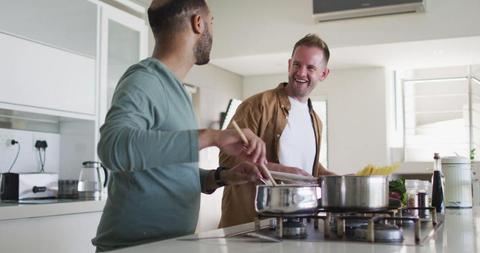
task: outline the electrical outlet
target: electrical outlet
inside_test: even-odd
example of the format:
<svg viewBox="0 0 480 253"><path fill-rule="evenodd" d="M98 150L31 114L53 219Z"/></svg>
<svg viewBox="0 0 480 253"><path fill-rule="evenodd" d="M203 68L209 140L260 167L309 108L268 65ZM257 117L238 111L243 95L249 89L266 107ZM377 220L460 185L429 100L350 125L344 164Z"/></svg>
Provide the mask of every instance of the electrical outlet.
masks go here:
<svg viewBox="0 0 480 253"><path fill-rule="evenodd" d="M46 149L48 146L47 141L45 140L36 140L34 145L36 149Z"/></svg>
<svg viewBox="0 0 480 253"><path fill-rule="evenodd" d="M0 145L6 147L4 146L8 147L12 146L11 144L11 140L14 139L13 135L4 133L2 134L0 134Z"/></svg>
<svg viewBox="0 0 480 253"><path fill-rule="evenodd" d="M32 135L32 143L31 143L33 150L38 151L36 150L42 149L42 150L47 148L50 141L48 134L39 133L35 133L33 134Z"/></svg>

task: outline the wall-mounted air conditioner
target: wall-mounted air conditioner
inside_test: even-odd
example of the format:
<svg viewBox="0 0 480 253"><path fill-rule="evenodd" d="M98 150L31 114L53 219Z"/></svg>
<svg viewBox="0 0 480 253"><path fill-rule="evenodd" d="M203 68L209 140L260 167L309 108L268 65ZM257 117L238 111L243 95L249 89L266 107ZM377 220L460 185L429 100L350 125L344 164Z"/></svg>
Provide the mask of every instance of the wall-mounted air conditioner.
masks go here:
<svg viewBox="0 0 480 253"><path fill-rule="evenodd" d="M382 15L415 12L425 12L425 0L313 0L313 17L316 22L345 19Z"/></svg>

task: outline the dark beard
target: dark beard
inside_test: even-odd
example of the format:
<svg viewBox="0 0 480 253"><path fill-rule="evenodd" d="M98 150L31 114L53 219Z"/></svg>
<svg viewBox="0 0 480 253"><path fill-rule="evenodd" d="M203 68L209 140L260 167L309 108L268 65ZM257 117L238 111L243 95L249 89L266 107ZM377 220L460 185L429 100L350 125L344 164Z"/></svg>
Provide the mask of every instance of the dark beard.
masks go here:
<svg viewBox="0 0 480 253"><path fill-rule="evenodd" d="M203 34L201 35L200 39L196 42L194 50L194 54L196 59L195 65L203 65L208 63L210 59L210 53L212 45L212 37L209 32L207 28L206 28ZM206 22L204 23L205 27L206 27L208 27Z"/></svg>

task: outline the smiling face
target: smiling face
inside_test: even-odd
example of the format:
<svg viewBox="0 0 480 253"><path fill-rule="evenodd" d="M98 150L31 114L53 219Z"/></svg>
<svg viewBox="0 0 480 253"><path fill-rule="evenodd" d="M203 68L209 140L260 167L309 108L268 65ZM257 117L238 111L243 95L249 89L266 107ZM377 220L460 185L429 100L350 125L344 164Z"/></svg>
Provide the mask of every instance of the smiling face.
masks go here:
<svg viewBox="0 0 480 253"><path fill-rule="evenodd" d="M286 88L287 95L296 99L302 102L306 102L309 95L315 87L318 82L323 80L328 76L329 70L326 66L326 62L323 50L317 47L300 45L295 50L289 62L288 73L289 82Z"/></svg>

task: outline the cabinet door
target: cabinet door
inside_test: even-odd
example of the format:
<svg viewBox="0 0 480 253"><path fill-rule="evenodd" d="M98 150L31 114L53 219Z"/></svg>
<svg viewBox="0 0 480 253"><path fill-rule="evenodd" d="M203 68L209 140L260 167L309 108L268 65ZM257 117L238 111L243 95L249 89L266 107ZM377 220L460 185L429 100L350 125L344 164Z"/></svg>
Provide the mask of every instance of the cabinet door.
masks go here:
<svg viewBox="0 0 480 253"><path fill-rule="evenodd" d="M96 1L78 0L17 0L13 1L3 0L0 3L0 31L4 33L9 34L35 42L81 55L86 55L92 58L96 58L97 38L97 18L98 14Z"/></svg>
<svg viewBox="0 0 480 253"><path fill-rule="evenodd" d="M80 0L45 0L41 1L33 0L20 0L16 1L2 1L0 11L0 104L4 108L61 115L71 115L75 117L96 117L96 94L95 59L97 55L97 23L98 9L97 4L90 1Z"/></svg>
<svg viewBox="0 0 480 253"><path fill-rule="evenodd" d="M101 68L100 77L101 81L100 90L100 96L99 121L101 125L104 121L105 115L110 107L113 94L118 81L128 67L138 62L147 56L147 48L148 44L147 37L147 27L144 20L141 19L107 6L103 6L101 13L102 28L101 35Z"/></svg>
<svg viewBox="0 0 480 253"><path fill-rule="evenodd" d="M0 80L0 103L29 106L34 108L53 109L59 111L81 113L95 115L95 59L79 55L27 40L0 33L0 67L1 71Z"/></svg>
<svg viewBox="0 0 480 253"><path fill-rule="evenodd" d="M82 213L67 215L61 215L45 217L8 220L0 221L0 251L3 252L63 252L76 253L95 252L95 247L91 244L91 239L95 237L97 227L99 223L102 212L90 212L88 213Z"/></svg>

